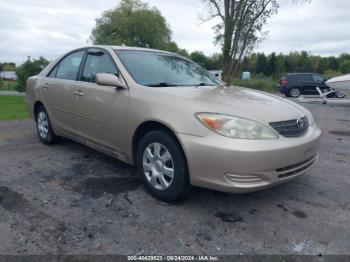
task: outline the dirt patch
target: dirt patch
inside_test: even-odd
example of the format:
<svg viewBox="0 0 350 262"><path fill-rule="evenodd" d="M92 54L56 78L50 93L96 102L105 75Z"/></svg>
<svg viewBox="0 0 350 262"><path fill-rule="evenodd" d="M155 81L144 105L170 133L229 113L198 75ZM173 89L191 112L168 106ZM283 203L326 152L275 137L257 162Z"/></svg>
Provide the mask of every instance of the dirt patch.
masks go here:
<svg viewBox="0 0 350 262"><path fill-rule="evenodd" d="M298 218L304 219L308 217L307 216L304 212L300 211L296 210L298 211L293 211L292 214Z"/></svg>
<svg viewBox="0 0 350 262"><path fill-rule="evenodd" d="M223 222L234 223L238 222L242 222L243 220L238 214L230 213L221 212L217 212L213 215L216 217L220 218Z"/></svg>
<svg viewBox="0 0 350 262"><path fill-rule="evenodd" d="M12 212L14 211L18 211L28 207L29 206L29 202L23 197L23 195L16 192L12 190L5 186L0 186L0 205L5 209Z"/></svg>
<svg viewBox="0 0 350 262"><path fill-rule="evenodd" d="M329 133L330 134L341 136L350 136L350 131L333 130L332 130L330 130Z"/></svg>
<svg viewBox="0 0 350 262"><path fill-rule="evenodd" d="M281 204L277 204L276 206L284 211L286 211L287 213L288 210L285 206Z"/></svg>
<svg viewBox="0 0 350 262"><path fill-rule="evenodd" d="M123 193L135 190L141 185L139 180L134 177L105 177L97 178L88 178L82 181L82 183L77 186L73 187L73 190L84 195L90 196L94 198L98 198L105 194L105 193L115 195L115 196Z"/></svg>

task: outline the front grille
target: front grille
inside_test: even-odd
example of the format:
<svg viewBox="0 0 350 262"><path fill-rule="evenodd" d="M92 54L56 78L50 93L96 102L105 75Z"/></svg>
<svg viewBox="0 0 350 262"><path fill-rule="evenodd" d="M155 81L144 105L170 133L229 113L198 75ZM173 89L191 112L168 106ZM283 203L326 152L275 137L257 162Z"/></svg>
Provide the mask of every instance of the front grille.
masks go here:
<svg viewBox="0 0 350 262"><path fill-rule="evenodd" d="M304 135L307 131L309 126L309 122L307 118L308 117L301 117L303 118L286 121L276 122L271 122L270 125L272 127L280 134L285 137L298 137Z"/></svg>
<svg viewBox="0 0 350 262"><path fill-rule="evenodd" d="M277 169L275 170L278 172L284 172L290 170L292 170L296 168L300 167L313 160L316 160L316 156L313 156L313 157L306 160L302 162L289 166Z"/></svg>
<svg viewBox="0 0 350 262"><path fill-rule="evenodd" d="M308 169L309 168L315 163L316 159L317 158L315 158L310 161L312 162L310 162L304 166L301 167L301 168L285 173L278 176L280 178L286 178L291 176L296 175Z"/></svg>

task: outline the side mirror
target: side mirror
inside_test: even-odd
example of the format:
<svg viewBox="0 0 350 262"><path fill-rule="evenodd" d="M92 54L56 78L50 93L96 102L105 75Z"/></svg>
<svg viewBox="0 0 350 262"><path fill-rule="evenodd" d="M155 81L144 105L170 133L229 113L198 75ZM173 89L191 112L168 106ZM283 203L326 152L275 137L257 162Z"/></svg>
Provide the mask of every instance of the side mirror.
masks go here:
<svg viewBox="0 0 350 262"><path fill-rule="evenodd" d="M107 86L111 86L120 89L124 89L125 87L122 83L118 77L112 74L106 73L97 73L95 77L96 83L99 85Z"/></svg>

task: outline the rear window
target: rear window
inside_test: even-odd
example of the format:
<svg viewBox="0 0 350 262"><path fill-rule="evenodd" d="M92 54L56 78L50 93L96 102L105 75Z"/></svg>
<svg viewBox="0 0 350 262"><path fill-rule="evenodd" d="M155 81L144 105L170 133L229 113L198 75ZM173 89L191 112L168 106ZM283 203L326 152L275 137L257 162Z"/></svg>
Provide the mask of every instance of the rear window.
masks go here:
<svg viewBox="0 0 350 262"><path fill-rule="evenodd" d="M289 75L285 76L285 79L288 79L290 81L298 81L298 77L295 75Z"/></svg>

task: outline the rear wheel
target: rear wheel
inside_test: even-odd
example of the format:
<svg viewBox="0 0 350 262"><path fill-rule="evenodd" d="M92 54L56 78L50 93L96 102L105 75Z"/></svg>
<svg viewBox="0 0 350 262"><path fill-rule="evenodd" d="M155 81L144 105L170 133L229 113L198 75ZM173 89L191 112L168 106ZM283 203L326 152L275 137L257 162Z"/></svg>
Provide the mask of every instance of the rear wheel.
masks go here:
<svg viewBox="0 0 350 262"><path fill-rule="evenodd" d="M36 124L38 136L41 142L47 145L53 144L57 140L57 136L55 135L50 122L47 112L44 106L40 106L36 112Z"/></svg>
<svg viewBox="0 0 350 262"><path fill-rule="evenodd" d="M296 98L298 98L300 95L300 89L297 87L292 87L289 91L289 97Z"/></svg>
<svg viewBox="0 0 350 262"><path fill-rule="evenodd" d="M186 159L179 144L171 135L164 131L160 130L155 130L145 135L140 142L137 151L137 166L138 172L146 187L151 194L152 195L160 200L169 202L182 199L186 197L190 190L190 186Z"/></svg>

